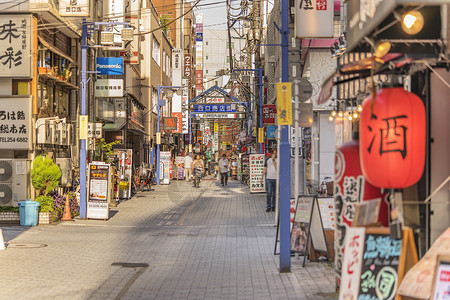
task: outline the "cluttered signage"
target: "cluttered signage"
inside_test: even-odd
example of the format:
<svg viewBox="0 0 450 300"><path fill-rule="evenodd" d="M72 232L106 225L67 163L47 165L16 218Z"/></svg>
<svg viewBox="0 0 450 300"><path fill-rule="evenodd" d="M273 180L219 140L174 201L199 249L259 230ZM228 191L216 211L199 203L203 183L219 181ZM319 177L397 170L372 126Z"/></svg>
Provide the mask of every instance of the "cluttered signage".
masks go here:
<svg viewBox="0 0 450 300"><path fill-rule="evenodd" d="M333 38L334 5L334 0L295 0L295 34L297 38Z"/></svg>
<svg viewBox="0 0 450 300"><path fill-rule="evenodd" d="M167 130L177 130L177 118L175 117L166 117L163 119L164 125L164 129Z"/></svg>
<svg viewBox="0 0 450 300"><path fill-rule="evenodd" d="M0 149L28 150L32 149L32 134L33 130L32 125L32 102L30 96L24 96L20 97L0 98Z"/></svg>
<svg viewBox="0 0 450 300"><path fill-rule="evenodd" d="M266 124L275 124L275 120L277 111L276 109L276 105L268 104L267 105L263 105L263 123Z"/></svg>
<svg viewBox="0 0 450 300"><path fill-rule="evenodd" d="M234 104L198 104L194 105L194 112L198 113L209 112L215 113L216 112L236 112L236 105Z"/></svg>
<svg viewBox="0 0 450 300"><path fill-rule="evenodd" d="M95 97L123 97L123 79L98 79L95 83Z"/></svg>
<svg viewBox="0 0 450 300"><path fill-rule="evenodd" d="M122 57L97 57L96 60L97 75L123 75L123 64L124 62Z"/></svg>
<svg viewBox="0 0 450 300"><path fill-rule="evenodd" d="M66 17L70 17L89 16L89 0L60 0L59 3L59 9L60 15Z"/></svg>
<svg viewBox="0 0 450 300"><path fill-rule="evenodd" d="M241 113L239 114L221 113L210 113L206 114L200 113L193 113L193 117L200 116L201 119L241 119L245 117L245 114Z"/></svg>
<svg viewBox="0 0 450 300"><path fill-rule="evenodd" d="M87 210L87 218L100 219L108 219L109 217L108 203L110 187L110 165L102 163L94 163L89 164L89 185L88 189Z"/></svg>
<svg viewBox="0 0 450 300"><path fill-rule="evenodd" d="M0 19L0 77L12 77L16 78L21 77L32 77L32 54L31 56L32 48L32 21L31 14L22 14L18 15L10 14L1 14Z"/></svg>
<svg viewBox="0 0 450 300"><path fill-rule="evenodd" d="M265 182L263 178L262 179L262 175L264 168L265 159L264 154L250 154L250 192L252 193L265 192Z"/></svg>

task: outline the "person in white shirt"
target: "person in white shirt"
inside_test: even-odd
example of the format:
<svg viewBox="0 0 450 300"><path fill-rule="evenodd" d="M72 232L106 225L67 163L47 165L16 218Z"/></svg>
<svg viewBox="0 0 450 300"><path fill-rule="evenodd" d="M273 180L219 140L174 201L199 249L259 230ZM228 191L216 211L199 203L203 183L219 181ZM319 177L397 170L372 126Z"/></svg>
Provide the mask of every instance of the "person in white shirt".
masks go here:
<svg viewBox="0 0 450 300"><path fill-rule="evenodd" d="M264 176L266 176L266 183L267 203L267 207L266 212L275 211L276 186L277 168L276 157L277 159L277 150L271 150L271 155L266 161L264 166L263 173L261 179L261 184L264 179Z"/></svg>
<svg viewBox="0 0 450 300"><path fill-rule="evenodd" d="M190 179L192 172L192 162L193 162L192 158L188 155L187 154L184 158L184 165L185 179L186 181L190 181Z"/></svg>
<svg viewBox="0 0 450 300"><path fill-rule="evenodd" d="M228 180L228 176L229 162L227 158L226 159L226 154L223 154L222 158L219 161L219 168L220 172L221 184L222 186L227 185Z"/></svg>

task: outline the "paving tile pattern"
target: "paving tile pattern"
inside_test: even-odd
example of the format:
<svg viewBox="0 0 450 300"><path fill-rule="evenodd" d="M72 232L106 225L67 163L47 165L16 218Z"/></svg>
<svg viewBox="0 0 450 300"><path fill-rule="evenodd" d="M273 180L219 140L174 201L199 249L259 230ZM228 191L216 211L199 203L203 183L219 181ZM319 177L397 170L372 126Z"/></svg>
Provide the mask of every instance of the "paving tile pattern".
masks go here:
<svg viewBox="0 0 450 300"><path fill-rule="evenodd" d="M301 265L303 259L292 258L292 273L279 274L278 269L279 257L273 255L275 235L274 213L265 213L265 194L250 194L248 189L238 182L231 182L224 188L216 181L202 181L200 189L193 188L191 183L174 181L168 186L156 186L156 191L139 193L111 210L111 216L108 221L92 220L78 220L74 222L28 228L18 227L3 227L4 239L10 246L0 253L0 299L259 299L337 299L334 293L334 274L331 265L324 263L307 263L305 269ZM132 263L148 263L148 268L111 265L115 262Z"/></svg>

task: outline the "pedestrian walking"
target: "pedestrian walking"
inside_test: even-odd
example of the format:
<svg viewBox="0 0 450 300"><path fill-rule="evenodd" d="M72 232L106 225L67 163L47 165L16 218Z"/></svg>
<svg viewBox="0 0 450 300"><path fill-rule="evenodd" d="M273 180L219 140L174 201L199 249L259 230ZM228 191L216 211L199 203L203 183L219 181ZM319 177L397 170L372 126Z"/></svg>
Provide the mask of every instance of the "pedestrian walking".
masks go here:
<svg viewBox="0 0 450 300"><path fill-rule="evenodd" d="M200 180L203 173L204 167L203 161L201 160L199 155L196 155L195 159L192 164L193 173L194 177L194 187L199 188Z"/></svg>
<svg viewBox="0 0 450 300"><path fill-rule="evenodd" d="M185 180L189 182L192 174L191 170L192 168L192 162L193 162L192 158L188 155L187 154L184 158L184 164Z"/></svg>
<svg viewBox="0 0 450 300"><path fill-rule="evenodd" d="M226 154L223 154L222 158L219 161L219 168L220 172L221 184L222 186L227 185L228 180L229 162L226 156Z"/></svg>
<svg viewBox="0 0 450 300"><path fill-rule="evenodd" d="M261 179L262 184L265 176L266 183L267 203L267 207L266 212L275 211L276 187L277 165L276 161L277 155L277 150L268 151L271 155L265 162L263 171Z"/></svg>

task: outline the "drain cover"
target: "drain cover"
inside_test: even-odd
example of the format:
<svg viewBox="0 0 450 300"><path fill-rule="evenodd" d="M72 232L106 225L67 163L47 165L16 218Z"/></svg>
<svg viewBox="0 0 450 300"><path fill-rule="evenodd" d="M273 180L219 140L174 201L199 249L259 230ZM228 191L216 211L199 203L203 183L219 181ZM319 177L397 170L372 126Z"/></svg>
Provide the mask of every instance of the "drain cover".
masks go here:
<svg viewBox="0 0 450 300"><path fill-rule="evenodd" d="M46 244L38 243L9 243L8 246L8 248L42 248L47 246Z"/></svg>
<svg viewBox="0 0 450 300"><path fill-rule="evenodd" d="M150 266L146 263L135 263L119 262L115 262L111 264L113 265L111 266L119 266L127 268L146 268Z"/></svg>

